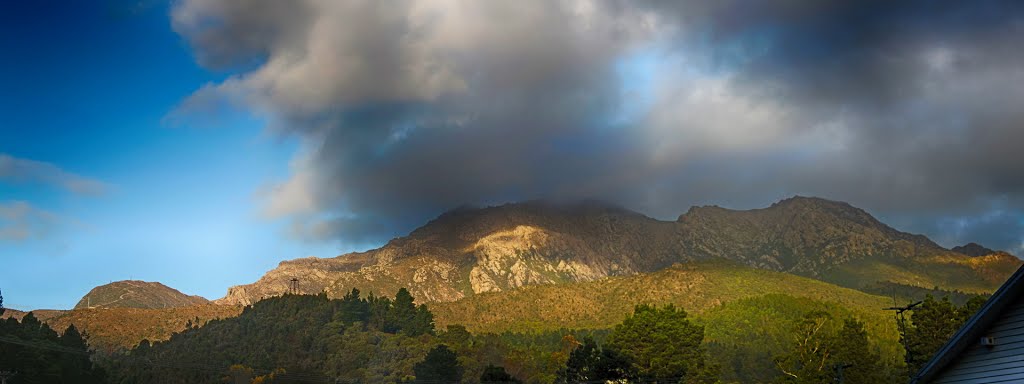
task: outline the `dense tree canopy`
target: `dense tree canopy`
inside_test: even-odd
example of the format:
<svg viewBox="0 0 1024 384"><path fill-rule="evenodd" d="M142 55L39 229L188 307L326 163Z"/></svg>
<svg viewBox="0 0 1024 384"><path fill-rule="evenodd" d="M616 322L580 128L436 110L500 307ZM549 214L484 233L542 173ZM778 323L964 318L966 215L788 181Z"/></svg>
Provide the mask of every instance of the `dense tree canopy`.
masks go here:
<svg viewBox="0 0 1024 384"><path fill-rule="evenodd" d="M416 383L457 383L461 381L463 373L463 368L459 363L456 354L445 345L441 344L430 350L422 362L418 363L413 367Z"/></svg>
<svg viewBox="0 0 1024 384"><path fill-rule="evenodd" d="M86 342L78 330L72 325L60 336L47 325L42 323L30 312L19 321L13 318L0 321L0 371L8 371L17 373L17 383L105 383L104 371L92 363Z"/></svg>
<svg viewBox="0 0 1024 384"><path fill-rule="evenodd" d="M719 379L719 363L728 364L735 374L723 382L831 382L841 374L847 383L892 382L892 364L880 364L878 339L868 340L873 328L828 304L782 296L766 296L742 305L724 305L694 322L680 307L641 305L612 330L557 330L529 333L474 334L457 324L435 332L432 313L402 289L394 297L364 296L355 288L339 299L330 299L323 295L289 295L262 300L244 309L240 315L190 327L166 341L151 343L145 340L132 350L101 357L99 361L111 375L111 383L218 383L239 381L253 383L328 382L448 382L453 372L460 372L461 382L495 382L564 383L630 380L634 382L711 382ZM705 343L705 329L717 329L724 322L746 336L724 335L719 328L716 340L743 340L745 345ZM72 349L85 346L75 341L78 330L71 328L55 342ZM746 362L763 359L765 365L734 366L733 360ZM764 368L768 373L739 376ZM744 351L772 351L768 354L738 353ZM38 324L33 316L26 321Z"/></svg>
<svg viewBox="0 0 1024 384"><path fill-rule="evenodd" d="M828 313L820 311L812 311L805 314L802 319L794 324L791 350L775 359L780 373L776 380L781 383L795 383L804 384L837 382L842 378L843 383L862 384L899 382L893 371L882 362L877 352L870 345L863 323L853 318L848 318L842 321L841 325Z"/></svg>
<svg viewBox="0 0 1024 384"><path fill-rule="evenodd" d="M668 305L662 308L646 305L637 305L632 314L615 327L608 339L607 347L618 351L630 361L638 376L643 382L674 383L682 381L700 381L703 376L714 376L709 370L706 360L706 354L702 346L704 335L704 327L690 322L685 311L672 305Z"/></svg>
<svg viewBox="0 0 1024 384"><path fill-rule="evenodd" d="M227 371L235 364L253 371L252 377L264 377L265 382L274 373L274 382L327 382L339 377L354 381L397 381L411 375L412 365L424 356L434 343L433 338L421 339L434 333L432 316L421 315L420 310L429 315L426 307L412 307L412 297L399 295L395 301L385 297L362 298L356 289L339 300L330 300L324 295L289 295L262 300L247 308L237 317L212 321L201 327L192 327L172 336L170 340L153 344L142 343L130 352L107 359L116 382L173 382L172 377L192 383L212 383L233 375ZM163 367L165 363L186 369Z"/></svg>
<svg viewBox="0 0 1024 384"><path fill-rule="evenodd" d="M491 365L490 364L485 367L480 379L481 384L515 383L519 383L521 382L507 373L503 367Z"/></svg>
<svg viewBox="0 0 1024 384"><path fill-rule="evenodd" d="M906 339L908 348L910 371L915 372L921 369L926 362L949 340L964 323L980 309L986 299L981 296L975 296L959 306L952 302L947 295L938 300L928 294L921 304L912 310L906 333Z"/></svg>
<svg viewBox="0 0 1024 384"><path fill-rule="evenodd" d="M629 360L615 349L611 348L601 348L592 337L587 337L571 352L564 368L559 371L557 378L557 383L612 382L637 379L637 373Z"/></svg>

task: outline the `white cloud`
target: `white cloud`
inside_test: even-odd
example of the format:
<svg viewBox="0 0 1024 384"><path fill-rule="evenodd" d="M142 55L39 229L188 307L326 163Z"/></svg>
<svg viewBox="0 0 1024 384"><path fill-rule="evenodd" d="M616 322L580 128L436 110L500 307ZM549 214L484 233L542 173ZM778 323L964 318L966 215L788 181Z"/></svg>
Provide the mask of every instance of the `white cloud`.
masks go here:
<svg viewBox="0 0 1024 384"><path fill-rule="evenodd" d="M0 241L11 241L18 242L46 238L59 226L63 224L65 220L50 212L39 209L24 201L0 201Z"/></svg>
<svg viewBox="0 0 1024 384"><path fill-rule="evenodd" d="M0 181L5 181L24 183L42 183L58 187L77 194L90 195L98 195L107 191L110 187L105 183L68 172L50 163L13 157L6 154L0 153Z"/></svg>

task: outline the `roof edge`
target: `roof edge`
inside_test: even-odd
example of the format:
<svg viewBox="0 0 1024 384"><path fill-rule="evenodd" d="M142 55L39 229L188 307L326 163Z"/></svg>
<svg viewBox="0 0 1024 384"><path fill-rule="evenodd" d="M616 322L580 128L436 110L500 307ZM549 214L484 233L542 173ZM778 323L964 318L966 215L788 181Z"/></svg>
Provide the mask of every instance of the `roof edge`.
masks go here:
<svg viewBox="0 0 1024 384"><path fill-rule="evenodd" d="M979 335L984 328L992 324L997 318L999 313L1015 300L1020 292L1024 289L1024 264L1014 272L1014 273L985 303L953 336L945 345L937 351L928 362L911 380L911 384L926 383L945 368L955 356L961 352L973 342L977 342Z"/></svg>

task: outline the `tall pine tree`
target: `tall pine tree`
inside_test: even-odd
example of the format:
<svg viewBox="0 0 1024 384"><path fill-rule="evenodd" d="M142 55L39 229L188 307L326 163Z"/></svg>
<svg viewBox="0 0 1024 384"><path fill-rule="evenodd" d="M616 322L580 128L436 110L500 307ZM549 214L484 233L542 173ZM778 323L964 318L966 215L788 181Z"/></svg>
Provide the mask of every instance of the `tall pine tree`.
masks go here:
<svg viewBox="0 0 1024 384"><path fill-rule="evenodd" d="M457 383L461 381L463 373L463 369L457 360L457 355L445 345L441 344L429 351L424 360L413 367L417 383Z"/></svg>
<svg viewBox="0 0 1024 384"><path fill-rule="evenodd" d="M632 314L615 327L608 339L607 347L618 351L631 361L637 372L641 381L656 383L677 383L682 380L688 382L715 381L715 371L709 367L703 347L704 330L703 326L692 324L683 309L668 305L662 308L646 305L637 305Z"/></svg>

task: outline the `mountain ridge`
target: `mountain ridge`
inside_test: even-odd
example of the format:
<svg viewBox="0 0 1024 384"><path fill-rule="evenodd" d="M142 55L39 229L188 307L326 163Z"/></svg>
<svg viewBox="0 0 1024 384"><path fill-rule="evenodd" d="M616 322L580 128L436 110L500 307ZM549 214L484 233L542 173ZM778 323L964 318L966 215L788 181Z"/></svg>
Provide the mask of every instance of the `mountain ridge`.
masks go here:
<svg viewBox="0 0 1024 384"><path fill-rule="evenodd" d="M592 201L557 203L538 200L480 208L464 207L448 211L404 236L393 239L380 248L328 258L305 258L284 261L252 284L231 287L217 303L243 305L288 291L291 278L299 279L300 293L326 292L334 298L353 288L384 295L406 287L422 302L448 302L483 293L510 290L529 285L570 283L658 271L676 263L725 259L756 268L802 275L854 288L885 281L928 288L935 286L969 292L991 292L1020 262L1019 258L999 256L974 260L944 248L924 236L898 231L851 204L819 198L796 196L759 209L733 210L715 206L693 207L673 221L658 220L615 205ZM870 273L860 273L854 268L866 265Z"/></svg>
<svg viewBox="0 0 1024 384"><path fill-rule="evenodd" d="M994 250L986 247L974 242L970 242L961 246L956 246L951 249L951 251L963 254L969 256L973 257L984 256L995 254L1010 254L1007 252L998 250Z"/></svg>

